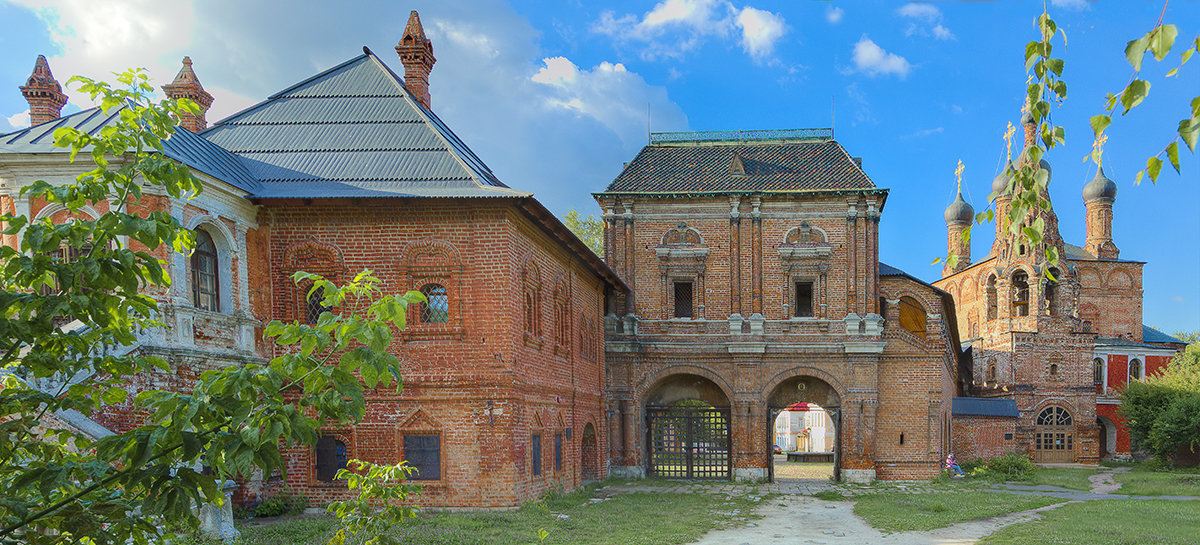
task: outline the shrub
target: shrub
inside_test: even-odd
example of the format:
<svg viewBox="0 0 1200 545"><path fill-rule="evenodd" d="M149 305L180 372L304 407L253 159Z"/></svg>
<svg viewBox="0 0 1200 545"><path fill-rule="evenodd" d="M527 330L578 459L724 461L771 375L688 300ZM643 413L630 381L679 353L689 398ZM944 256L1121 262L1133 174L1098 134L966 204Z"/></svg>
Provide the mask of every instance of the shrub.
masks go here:
<svg viewBox="0 0 1200 545"><path fill-rule="evenodd" d="M1031 475L1036 471L1036 467L1028 456L1020 452L1014 451L1001 456L989 459L986 463L986 470L991 473L1011 479L1025 477Z"/></svg>
<svg viewBox="0 0 1200 545"><path fill-rule="evenodd" d="M294 493L287 489L283 489L278 491L265 499L254 508L254 515L258 517L274 517L282 515L292 515L302 513L307 506L307 500L302 496Z"/></svg>

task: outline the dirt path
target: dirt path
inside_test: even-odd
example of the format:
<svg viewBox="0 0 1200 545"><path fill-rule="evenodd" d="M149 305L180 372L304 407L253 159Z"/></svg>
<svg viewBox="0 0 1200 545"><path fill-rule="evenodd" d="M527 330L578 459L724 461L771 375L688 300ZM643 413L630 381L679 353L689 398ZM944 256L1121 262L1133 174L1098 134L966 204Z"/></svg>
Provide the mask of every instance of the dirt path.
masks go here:
<svg viewBox="0 0 1200 545"><path fill-rule="evenodd" d="M1117 473L1122 473L1130 471L1130 467L1121 467L1105 470L1103 469L1098 473L1089 477L1090 488L1090 492L1094 494L1112 494L1120 489L1121 484L1115 481L1114 476Z"/></svg>
<svg viewBox="0 0 1200 545"><path fill-rule="evenodd" d="M853 502L829 502L805 496L790 496L784 501L768 500L756 511L762 518L745 527L709 532L693 545L832 544L839 543L873 545L964 545L976 543L979 539L1011 524L1035 520L1041 517L1041 512L1057 508L1071 502L1065 502L1032 510L961 523L930 531L884 534L853 514Z"/></svg>

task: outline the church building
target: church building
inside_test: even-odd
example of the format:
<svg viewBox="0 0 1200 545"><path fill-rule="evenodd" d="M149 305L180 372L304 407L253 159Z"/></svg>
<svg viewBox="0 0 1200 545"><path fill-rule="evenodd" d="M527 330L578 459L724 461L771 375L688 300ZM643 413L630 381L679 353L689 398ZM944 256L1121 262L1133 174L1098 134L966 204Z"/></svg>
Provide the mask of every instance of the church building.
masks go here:
<svg viewBox="0 0 1200 545"><path fill-rule="evenodd" d="M1084 186L1082 196L1086 210L1086 238L1082 247L1063 242L1054 210L1033 210L1025 223L1044 221L1044 241L1034 246L1011 233L1007 218L1011 207L1010 180L1003 172L992 182L996 218L994 243L985 258L972 262L970 245L960 234L974 221L974 211L960 194L944 212L949 252L960 257L955 265L945 264L942 278L933 284L953 295L958 312L955 327L972 355L972 374L968 376L970 396L954 401L954 448L961 459L996 456L1014 450L1029 453L1036 462L1095 463L1101 459L1129 458L1131 450L1128 431L1118 413L1120 388L1165 366L1184 343L1142 324L1142 262L1122 258L1113 240L1113 207L1118 187L1099 168L1094 179ZM1027 112L1022 119L1026 146L1035 138L1036 125ZM1047 247L1061 256L1056 267L1045 260ZM1039 167L1049 172L1050 164L1043 159Z"/></svg>

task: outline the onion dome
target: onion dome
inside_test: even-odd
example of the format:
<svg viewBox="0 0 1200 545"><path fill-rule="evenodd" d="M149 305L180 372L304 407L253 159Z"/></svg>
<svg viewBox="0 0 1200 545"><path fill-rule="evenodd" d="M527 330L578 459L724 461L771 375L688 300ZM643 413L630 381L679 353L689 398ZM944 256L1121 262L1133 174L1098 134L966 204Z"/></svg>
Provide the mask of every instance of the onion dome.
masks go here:
<svg viewBox="0 0 1200 545"><path fill-rule="evenodd" d="M956 199L948 206L944 213L944 218L947 224L956 224L971 223L974 218L974 211L970 204L964 200L960 191L957 195Z"/></svg>
<svg viewBox="0 0 1200 545"><path fill-rule="evenodd" d="M1103 200L1114 201L1117 191L1117 185L1105 175L1102 168L1099 168L1093 180L1086 184L1082 193L1085 202L1089 202L1097 200Z"/></svg>
<svg viewBox="0 0 1200 545"><path fill-rule="evenodd" d="M1009 162L994 179L991 187L992 193L998 196L1009 194L1009 184L1010 178L1007 173L1007 172L1012 165Z"/></svg>

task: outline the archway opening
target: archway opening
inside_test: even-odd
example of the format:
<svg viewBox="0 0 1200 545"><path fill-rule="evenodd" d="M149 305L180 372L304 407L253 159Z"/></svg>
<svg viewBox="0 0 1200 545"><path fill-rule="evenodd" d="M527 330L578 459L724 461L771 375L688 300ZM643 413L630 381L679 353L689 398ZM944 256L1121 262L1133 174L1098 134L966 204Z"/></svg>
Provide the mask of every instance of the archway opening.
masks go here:
<svg viewBox="0 0 1200 545"><path fill-rule="evenodd" d="M840 396L829 384L818 378L807 376L796 376L781 382L773 391L768 399L770 450L770 475L773 481L827 480L840 478Z"/></svg>
<svg viewBox="0 0 1200 545"><path fill-rule="evenodd" d="M594 426L590 422L585 425L582 433L581 442L581 477L582 481L587 482L599 480L600 476L600 455L597 438Z"/></svg>
<svg viewBox="0 0 1200 545"><path fill-rule="evenodd" d="M681 374L668 377L655 386L646 397L646 445L647 475L673 479L702 479L729 480L732 474L729 400L723 390L710 379L696 375Z"/></svg>
<svg viewBox="0 0 1200 545"><path fill-rule="evenodd" d="M1097 416L1097 423L1099 430L1099 455L1102 460L1110 459L1116 452L1117 431L1115 425L1112 420L1104 416Z"/></svg>

